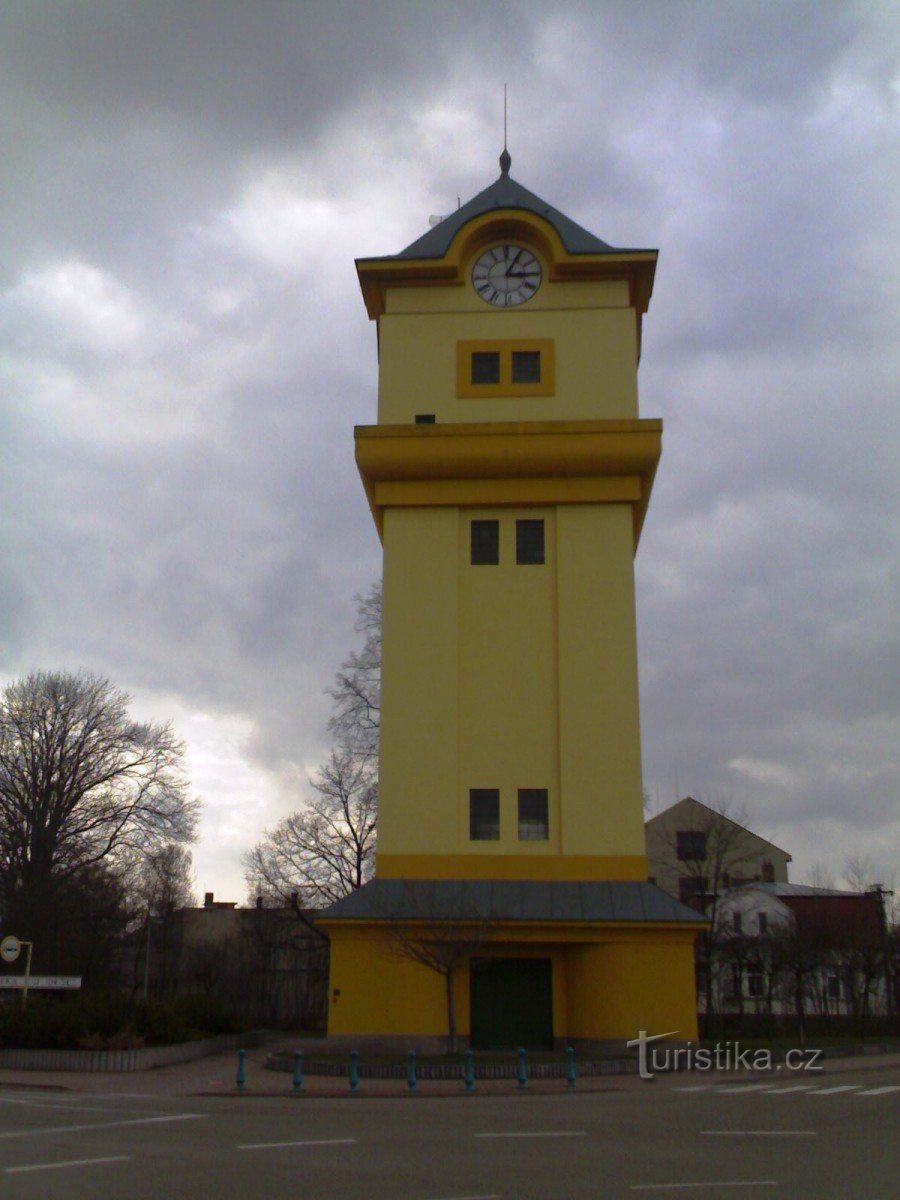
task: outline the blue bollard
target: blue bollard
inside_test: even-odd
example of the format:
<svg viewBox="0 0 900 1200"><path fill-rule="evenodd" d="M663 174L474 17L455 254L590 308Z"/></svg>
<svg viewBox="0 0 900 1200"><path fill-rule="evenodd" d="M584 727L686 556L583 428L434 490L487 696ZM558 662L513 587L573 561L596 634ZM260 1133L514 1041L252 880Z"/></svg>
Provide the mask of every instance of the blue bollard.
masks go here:
<svg viewBox="0 0 900 1200"><path fill-rule="evenodd" d="M300 1091L302 1087L302 1051L296 1051L294 1055L293 1090L295 1093Z"/></svg>
<svg viewBox="0 0 900 1200"><path fill-rule="evenodd" d="M416 1052L412 1050L407 1054L408 1066L408 1086L410 1091L414 1091L417 1089L416 1068Z"/></svg>
<svg viewBox="0 0 900 1200"><path fill-rule="evenodd" d="M468 1092L474 1090L475 1083L474 1066L474 1056L471 1049L466 1049L464 1056L464 1080L465 1088Z"/></svg>
<svg viewBox="0 0 900 1200"><path fill-rule="evenodd" d="M517 1053L518 1060L517 1069L518 1088L524 1088L527 1080L526 1063L526 1052L524 1048L520 1048Z"/></svg>
<svg viewBox="0 0 900 1200"><path fill-rule="evenodd" d="M570 1047L566 1049L567 1065L566 1078L568 1086L574 1087L576 1082L575 1057L575 1053L573 1048Z"/></svg>
<svg viewBox="0 0 900 1200"><path fill-rule="evenodd" d="M349 1084L351 1092L356 1092L359 1084L359 1078L358 1067L359 1055L358 1051L354 1050L350 1052L349 1079Z"/></svg>
<svg viewBox="0 0 900 1200"><path fill-rule="evenodd" d="M238 1064L236 1078L236 1086L238 1090L243 1090L245 1086L246 1075L245 1070L245 1063L246 1051L242 1049L238 1051Z"/></svg>

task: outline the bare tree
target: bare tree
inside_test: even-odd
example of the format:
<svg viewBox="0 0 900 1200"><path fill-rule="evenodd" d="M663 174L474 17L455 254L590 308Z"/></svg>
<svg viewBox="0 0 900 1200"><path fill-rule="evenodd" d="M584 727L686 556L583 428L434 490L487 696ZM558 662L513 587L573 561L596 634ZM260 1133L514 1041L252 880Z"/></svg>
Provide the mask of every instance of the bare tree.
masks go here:
<svg viewBox="0 0 900 1200"><path fill-rule="evenodd" d="M352 751L370 762L377 761L380 711L382 600L382 586L379 581L364 594L356 595L357 609L356 631L364 635L363 648L349 655L337 673L334 686L329 693L334 701L335 707L329 726L339 745Z"/></svg>
<svg viewBox="0 0 900 1200"><path fill-rule="evenodd" d="M200 802L189 798L182 763L184 748L169 725L137 723L128 714L129 696L104 679L87 673L36 673L9 685L0 696L0 895L7 913L16 912L18 920L39 921L38 912L49 904L53 884L86 872L93 866L169 842L184 842L193 838Z"/></svg>
<svg viewBox="0 0 900 1200"><path fill-rule="evenodd" d="M373 873L377 808L377 785L372 765L347 749L334 750L329 760L312 782L315 794L307 807L287 816L244 856L245 874L251 894L263 896L294 907L318 907L335 902L366 883Z"/></svg>
<svg viewBox="0 0 900 1200"><path fill-rule="evenodd" d="M448 1044L448 1053L456 1051L457 1028L455 998L455 987L458 970L467 964L485 941L490 927L489 920L469 907L461 896L447 901L448 887L434 881L406 882L399 899L380 911L384 921L382 929L384 952L389 956L414 962L438 974L444 980Z"/></svg>

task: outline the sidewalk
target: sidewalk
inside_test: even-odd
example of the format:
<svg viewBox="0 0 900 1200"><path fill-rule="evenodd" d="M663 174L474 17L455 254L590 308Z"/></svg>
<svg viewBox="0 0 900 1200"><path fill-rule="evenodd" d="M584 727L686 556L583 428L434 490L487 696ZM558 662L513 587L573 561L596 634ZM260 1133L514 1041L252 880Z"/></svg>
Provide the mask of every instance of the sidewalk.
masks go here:
<svg viewBox="0 0 900 1200"><path fill-rule="evenodd" d="M237 1054L229 1053L160 1068L122 1073L91 1073L0 1070L0 1095L4 1089L48 1090L71 1093L178 1098L201 1096L281 1097L291 1100L312 1097L353 1098L347 1078L304 1074L299 1098L293 1091L291 1073L265 1070L264 1064L270 1053L293 1050L290 1039L275 1038L266 1045L249 1049L245 1053L245 1085L242 1093L236 1088ZM579 1077L574 1089L568 1087L564 1079L530 1079L524 1089L519 1088L515 1079L477 1080L474 1094L549 1094L614 1092L649 1086L634 1074ZM826 1077L859 1071L900 1070L900 1053L864 1055L823 1061L823 1070L805 1078L818 1082ZM405 1081L362 1078L356 1096L402 1097L411 1095ZM461 1081L419 1081L416 1094L428 1097L467 1094ZM704 1082L716 1084L759 1081L763 1075L747 1071L703 1073ZM659 1075L654 1086L664 1087L700 1077L696 1072Z"/></svg>

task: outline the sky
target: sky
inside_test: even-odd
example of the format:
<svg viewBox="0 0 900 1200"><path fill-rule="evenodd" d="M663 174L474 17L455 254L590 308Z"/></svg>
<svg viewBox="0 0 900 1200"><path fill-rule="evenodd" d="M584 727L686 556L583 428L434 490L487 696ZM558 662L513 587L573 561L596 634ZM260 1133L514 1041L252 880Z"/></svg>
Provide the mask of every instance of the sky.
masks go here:
<svg viewBox="0 0 900 1200"><path fill-rule="evenodd" d="M512 176L610 244L660 247L654 298L644 324L640 413L664 419L664 450L636 563L645 790L653 813L687 794L728 809L793 855L792 880L843 876L849 857L863 862L871 882L900 881L900 555L898 551L900 238L900 9L888 0L595 0L591 3L291 2L268 0L6 0L0 11L0 683L40 669L97 671L133 695L136 716L174 721L204 813L194 857L197 893L245 901L241 855L310 794L308 779L328 755L329 685L354 644L354 597L379 577L380 549L353 461L353 426L376 421L376 344L355 277L354 258L395 253L497 177L507 83Z"/></svg>

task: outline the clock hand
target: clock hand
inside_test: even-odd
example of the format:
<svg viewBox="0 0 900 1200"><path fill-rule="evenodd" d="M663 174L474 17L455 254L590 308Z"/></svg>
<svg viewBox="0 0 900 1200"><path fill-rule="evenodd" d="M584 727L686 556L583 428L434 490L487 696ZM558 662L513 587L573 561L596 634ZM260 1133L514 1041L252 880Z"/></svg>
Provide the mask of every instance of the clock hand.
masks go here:
<svg viewBox="0 0 900 1200"><path fill-rule="evenodd" d="M523 252L521 248L520 248L511 262L510 262L506 271L506 277L510 277L512 273L512 269L515 264Z"/></svg>

